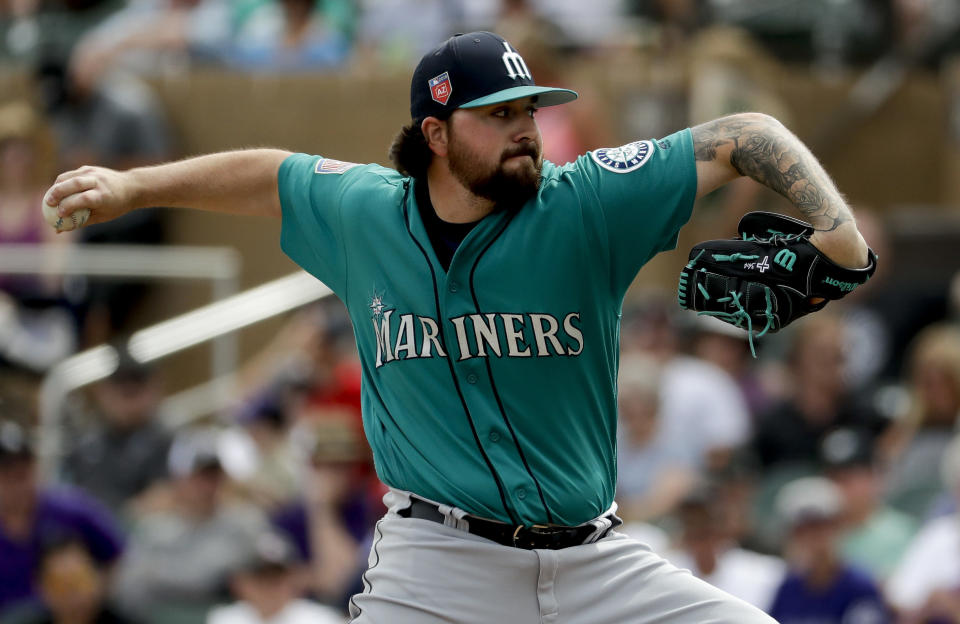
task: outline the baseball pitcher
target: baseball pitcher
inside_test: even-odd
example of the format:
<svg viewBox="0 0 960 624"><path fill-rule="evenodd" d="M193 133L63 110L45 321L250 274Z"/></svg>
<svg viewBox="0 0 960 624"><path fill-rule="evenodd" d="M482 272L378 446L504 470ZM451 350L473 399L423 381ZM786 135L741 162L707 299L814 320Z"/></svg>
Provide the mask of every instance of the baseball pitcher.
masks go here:
<svg viewBox="0 0 960 624"><path fill-rule="evenodd" d="M788 229L771 216L734 243L752 246L708 248L684 269L689 296L680 303L758 332L778 328L821 300L865 281L875 264L844 200L808 149L776 120L761 114L736 114L661 138L591 151L563 167L543 160L536 109L571 102L576 92L536 85L520 53L495 33L477 32L453 36L425 55L412 76L409 124L398 133L390 152L396 169L269 149L228 152L123 172L90 166L62 174L44 199L64 216L89 208L91 224L108 220L137 208L159 205L281 217L281 247L294 261L333 289L349 310L363 367L363 420L379 476L390 488L387 513L377 525L362 593L351 599L350 612L357 623L426 624L434 622L583 624L661 622L770 623L770 617L667 563L644 545L620 533L614 500L619 313L624 295L640 268L656 253L673 248L697 198L740 176L748 176L788 197L806 222ZM771 282L766 276L781 248L798 257ZM831 290L810 284L811 276L844 284ZM838 273L810 269L829 263Z"/></svg>

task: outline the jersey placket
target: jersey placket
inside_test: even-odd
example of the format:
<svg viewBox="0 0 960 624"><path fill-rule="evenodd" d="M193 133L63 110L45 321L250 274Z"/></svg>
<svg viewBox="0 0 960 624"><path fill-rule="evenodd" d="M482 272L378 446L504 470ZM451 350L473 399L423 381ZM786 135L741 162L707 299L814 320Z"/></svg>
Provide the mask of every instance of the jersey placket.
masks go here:
<svg viewBox="0 0 960 624"><path fill-rule="evenodd" d="M508 224L509 214L496 213L486 218L469 233L454 254L448 271L444 271L434 253L416 207L412 205L408 211L411 222L411 232L428 252L437 282L438 306L442 320L441 325L457 388L465 405L479 444L492 465L503 487L502 492L519 523L529 525L543 522L546 511L539 497L537 485L525 467L515 440L504 420L495 397L492 378L488 372L486 357L492 357L491 365L495 365L496 355L480 356L471 317L478 313L471 289L471 273L476 263L492 256L497 238Z"/></svg>

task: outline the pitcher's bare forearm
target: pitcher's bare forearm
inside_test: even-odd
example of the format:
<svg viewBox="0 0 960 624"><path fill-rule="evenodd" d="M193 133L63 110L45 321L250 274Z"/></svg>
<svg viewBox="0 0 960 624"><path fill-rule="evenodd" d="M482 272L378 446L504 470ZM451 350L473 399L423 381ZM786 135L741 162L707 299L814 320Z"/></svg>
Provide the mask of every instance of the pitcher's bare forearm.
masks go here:
<svg viewBox="0 0 960 624"><path fill-rule="evenodd" d="M280 207L277 186L277 174L280 164L290 153L281 150L257 149L206 155L160 166L135 169L129 172L137 190L134 206L139 207L154 206L187 207L222 212L280 216Z"/></svg>
<svg viewBox="0 0 960 624"><path fill-rule="evenodd" d="M271 149L256 149L212 154L161 165L138 168L122 172L104 168L87 166L61 175L44 197L47 202L60 208L62 214L85 208L91 209L91 223L108 221L134 209L155 206L182 207L245 215L280 216L277 176L279 166L290 152Z"/></svg>
<svg viewBox="0 0 960 624"><path fill-rule="evenodd" d="M817 231L812 240L835 261L850 266L866 265L866 246L856 228L852 212L829 176L807 147L776 119L763 114L745 113L717 119L692 128L695 157L700 175L699 194L703 194L738 176L749 177L784 196Z"/></svg>

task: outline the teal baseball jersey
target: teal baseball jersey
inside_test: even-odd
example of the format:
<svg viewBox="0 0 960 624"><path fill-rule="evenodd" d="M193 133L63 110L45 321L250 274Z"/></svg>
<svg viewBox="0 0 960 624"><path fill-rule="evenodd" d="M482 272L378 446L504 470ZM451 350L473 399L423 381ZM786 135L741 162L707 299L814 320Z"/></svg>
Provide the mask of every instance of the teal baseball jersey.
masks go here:
<svg viewBox="0 0 960 624"><path fill-rule="evenodd" d="M619 322L623 296L638 271L655 253L675 247L679 228L688 220L696 194L696 173L691 135L688 129L657 141L637 141L620 147L595 150L562 167L544 162L540 191L518 211L495 211L477 224L457 248L447 271L436 257L416 203L415 180L378 165L358 165L300 153L287 158L278 172L282 214L281 247L295 262L329 286L345 304L352 320L363 371L362 417L379 476L388 485L486 517L514 524L580 524L605 512L613 501L616 479L616 386L619 351Z"/></svg>

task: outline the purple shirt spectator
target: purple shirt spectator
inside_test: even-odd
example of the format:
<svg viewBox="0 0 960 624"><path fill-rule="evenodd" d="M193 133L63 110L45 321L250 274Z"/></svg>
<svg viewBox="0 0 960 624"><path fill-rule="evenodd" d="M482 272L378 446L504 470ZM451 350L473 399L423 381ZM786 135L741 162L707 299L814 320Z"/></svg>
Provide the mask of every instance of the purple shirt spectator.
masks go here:
<svg viewBox="0 0 960 624"><path fill-rule="evenodd" d="M0 613L13 604L26 600L36 600L37 596L32 577L44 544L50 540L67 536L77 537L84 542L95 560L102 565L110 564L118 558L123 548L123 538L119 528L107 510L91 498L79 491L68 489L42 490L38 495L33 524L26 541L14 540L0 523Z"/></svg>
<svg viewBox="0 0 960 624"><path fill-rule="evenodd" d="M295 546L302 561L309 561L312 557L312 550L310 545L308 517L305 501L298 500L280 509L271 516L271 523L286 536ZM367 537L371 531L374 523L371 519L372 513L364 496L353 496L344 502L340 509L341 518L346 529L357 542L362 543Z"/></svg>
<svg viewBox="0 0 960 624"><path fill-rule="evenodd" d="M812 588L807 580L795 572L789 573L777 592L769 614L782 624L843 624L849 622L860 622L872 624L887 624L893 620L884 603L876 584L865 573L848 566L843 568L834 580L826 587Z"/></svg>

